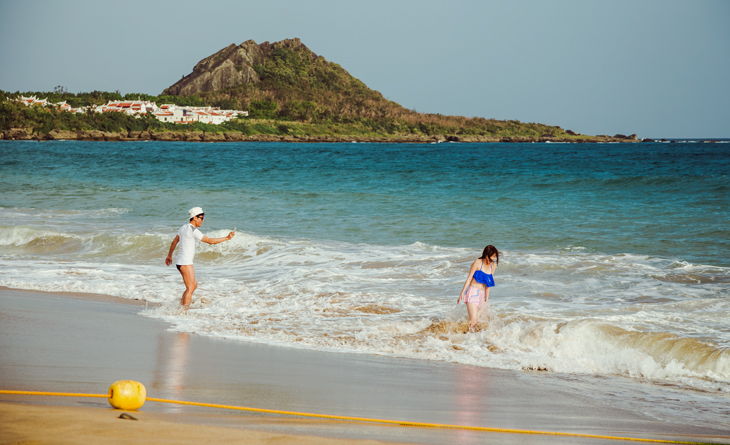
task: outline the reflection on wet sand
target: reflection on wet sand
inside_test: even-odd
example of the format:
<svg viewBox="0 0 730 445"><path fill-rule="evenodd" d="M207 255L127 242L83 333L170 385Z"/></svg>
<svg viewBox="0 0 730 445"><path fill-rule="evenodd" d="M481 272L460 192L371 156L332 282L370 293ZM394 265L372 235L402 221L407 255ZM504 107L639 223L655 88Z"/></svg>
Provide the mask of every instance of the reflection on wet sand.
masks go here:
<svg viewBox="0 0 730 445"><path fill-rule="evenodd" d="M187 361L189 352L188 347L190 338L190 334L186 333L178 333L173 336L166 332L161 332L158 336L158 345L156 365L152 387L164 398L180 399L183 393L185 382L185 374ZM182 410L178 405L167 405L172 412L176 412Z"/></svg>
<svg viewBox="0 0 730 445"><path fill-rule="evenodd" d="M459 372L455 379L454 404L456 408L454 423L459 425L478 426L487 426L482 424L487 414L486 407L489 406L489 381L485 379L486 374L478 368L470 366L458 367ZM455 443L470 443L480 437L477 432L466 430L455 430L456 438Z"/></svg>

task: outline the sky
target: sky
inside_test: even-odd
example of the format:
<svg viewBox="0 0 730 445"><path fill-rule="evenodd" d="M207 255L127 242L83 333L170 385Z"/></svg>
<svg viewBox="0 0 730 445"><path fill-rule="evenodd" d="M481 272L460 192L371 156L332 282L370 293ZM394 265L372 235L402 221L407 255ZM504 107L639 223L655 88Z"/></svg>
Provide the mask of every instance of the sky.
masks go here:
<svg viewBox="0 0 730 445"><path fill-rule="evenodd" d="M544 123L591 135L637 134L641 138L730 138L730 0L378 0L360 1L336 0L291 1L93 0L0 0L0 89L11 92L50 91L59 85L74 93L97 90L156 95L190 72L197 62L227 46L252 39L258 43L297 37L313 52L340 65L371 88L407 108L421 112Z"/></svg>

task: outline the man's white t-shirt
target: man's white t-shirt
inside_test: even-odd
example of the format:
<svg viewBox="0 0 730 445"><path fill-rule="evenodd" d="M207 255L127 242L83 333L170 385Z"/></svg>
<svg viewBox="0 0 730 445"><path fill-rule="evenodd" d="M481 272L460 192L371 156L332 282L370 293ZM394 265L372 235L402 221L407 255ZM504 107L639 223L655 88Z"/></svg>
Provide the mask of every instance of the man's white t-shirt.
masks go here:
<svg viewBox="0 0 730 445"><path fill-rule="evenodd" d="M195 252L195 242L203 239L203 233L189 223L184 225L179 229L178 236L179 236L178 253L176 264L179 265L192 265Z"/></svg>

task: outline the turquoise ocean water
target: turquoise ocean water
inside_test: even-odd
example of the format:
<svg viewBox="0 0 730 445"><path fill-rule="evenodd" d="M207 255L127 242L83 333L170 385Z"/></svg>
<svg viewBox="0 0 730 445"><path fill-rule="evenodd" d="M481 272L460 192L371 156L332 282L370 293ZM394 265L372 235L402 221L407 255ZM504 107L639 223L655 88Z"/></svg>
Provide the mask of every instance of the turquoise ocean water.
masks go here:
<svg viewBox="0 0 730 445"><path fill-rule="evenodd" d="M160 307L143 311L142 315L168 320L177 330L238 340L345 353L366 353L512 369L520 373L540 372L543 384L563 386L602 399L608 390L655 417L670 420L688 417L698 424L729 427L730 402L730 144L693 142L624 144L308 144L251 143L235 144L0 141L0 285L17 288L101 293L162 303ZM189 315L179 314L177 303L184 287L176 270L163 264L170 242L194 205L205 208L204 234L220 236L237 227L237 237L217 246L199 245L195 264L199 283ZM466 309L455 304L469 266L486 244L494 244L503 252L488 310L482 314L479 333L465 335Z"/></svg>

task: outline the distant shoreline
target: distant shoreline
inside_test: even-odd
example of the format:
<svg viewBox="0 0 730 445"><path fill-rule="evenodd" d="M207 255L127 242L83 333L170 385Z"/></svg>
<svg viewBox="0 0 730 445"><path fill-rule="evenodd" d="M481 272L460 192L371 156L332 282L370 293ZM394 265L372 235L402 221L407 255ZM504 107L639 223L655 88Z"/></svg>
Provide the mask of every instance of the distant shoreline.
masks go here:
<svg viewBox="0 0 730 445"><path fill-rule="evenodd" d="M29 128L15 128L0 132L0 140L26 140L42 141L63 140L124 142L147 141L172 142L281 142L304 143L426 143L452 142L473 143L625 143L652 142L671 143L684 142L707 143L727 143L730 139L720 138L671 138L653 139L649 138L639 139L635 135L627 136L619 135L611 136L601 135L597 136L577 135L568 137L496 136L472 135L418 135L420 134L366 136L362 135L290 135L260 134L248 135L238 132L228 132L214 133L194 131L138 131L106 132L95 130L82 131L54 130L48 133L34 132Z"/></svg>
<svg viewBox="0 0 730 445"><path fill-rule="evenodd" d="M584 136L580 135L571 137L484 136L478 135L419 135L415 134L386 136L341 135L284 135L262 134L248 135L238 132L213 133L185 131L167 131L161 132L141 131L118 132L53 130L46 134L33 131L27 128L16 128L0 133L0 140L34 140L38 141L61 140L130 142L139 141L184 142L283 142L306 143L345 143L349 142L372 143L428 143L451 142L480 143L531 143L535 142L564 143L579 143L654 142L654 140L640 140L634 136Z"/></svg>

